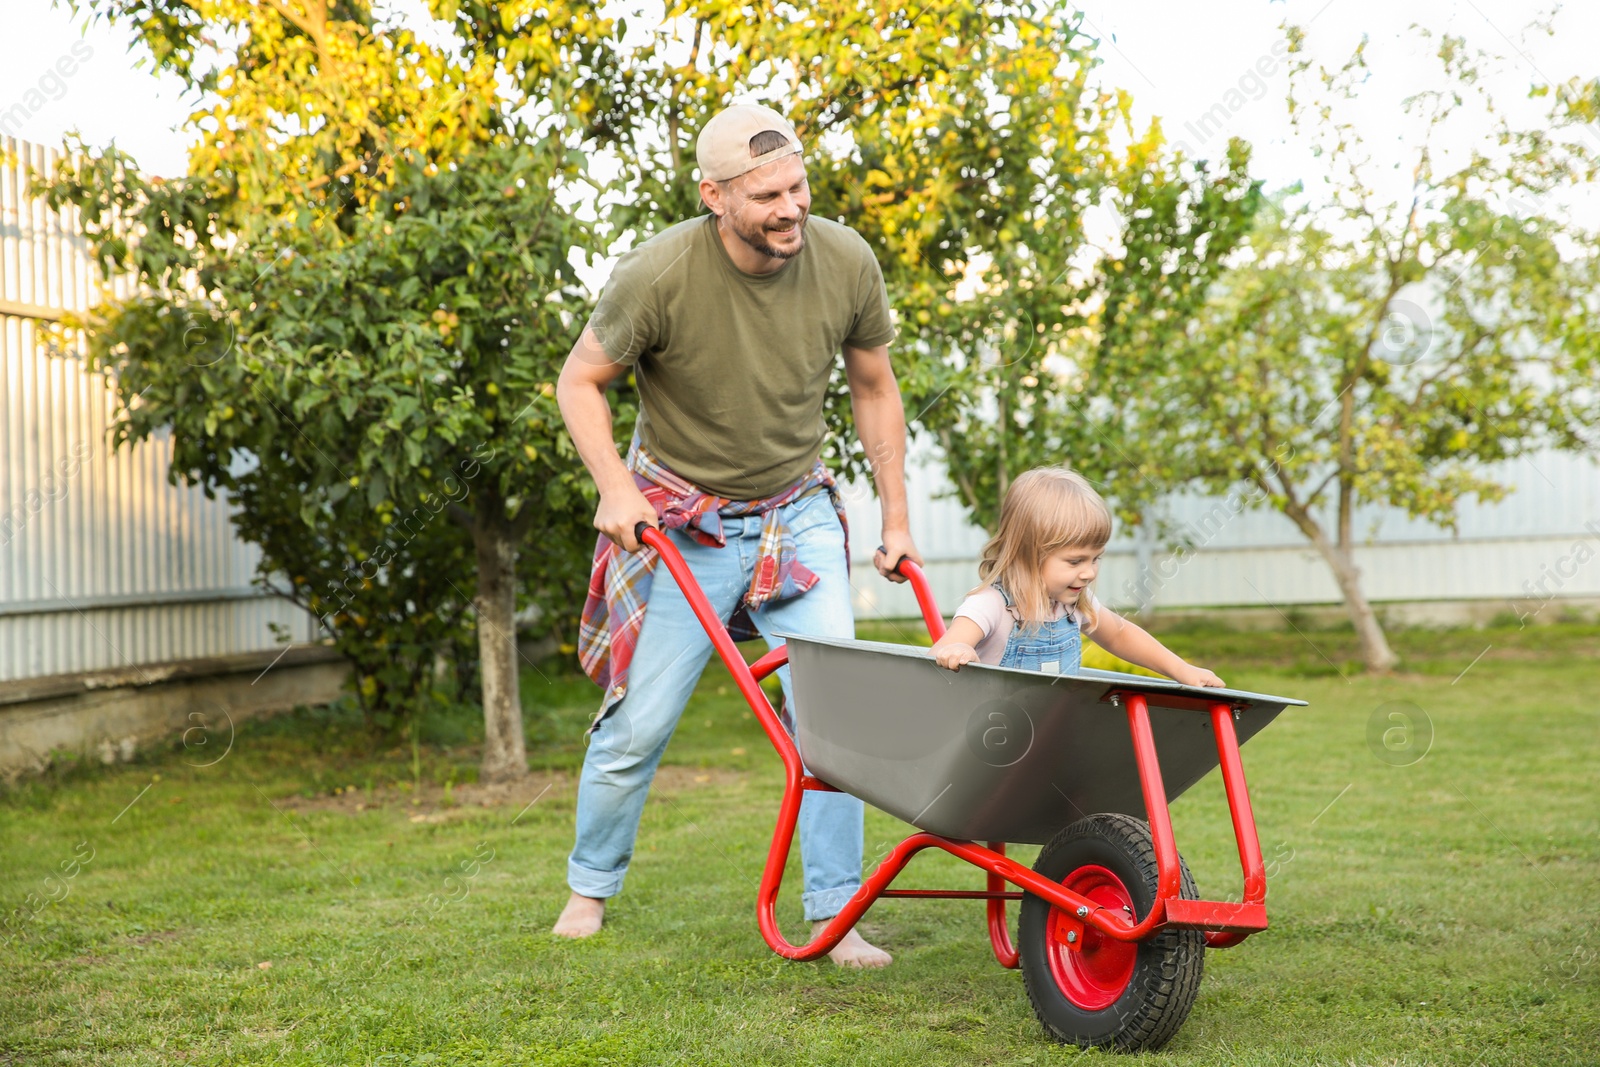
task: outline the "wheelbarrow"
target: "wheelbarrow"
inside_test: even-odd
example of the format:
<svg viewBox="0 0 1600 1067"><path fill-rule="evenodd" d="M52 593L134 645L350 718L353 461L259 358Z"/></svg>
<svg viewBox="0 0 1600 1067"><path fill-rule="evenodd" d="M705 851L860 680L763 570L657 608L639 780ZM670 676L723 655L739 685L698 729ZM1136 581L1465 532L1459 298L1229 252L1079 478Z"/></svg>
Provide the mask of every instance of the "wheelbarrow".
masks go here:
<svg viewBox="0 0 1600 1067"><path fill-rule="evenodd" d="M1068 676L969 663L957 673L939 667L922 647L784 635L785 643L748 665L669 538L641 522L635 534L660 554L785 766L785 789L758 893L757 924L769 947L785 958L802 961L824 956L882 898L984 900L992 951L1001 966L1021 969L1027 994L1045 1030L1059 1042L1129 1051L1159 1048L1178 1031L1196 1000L1206 949L1231 947L1267 927L1265 870L1238 747L1298 700L1230 689L1192 687L1158 678L1090 669ZM888 853L839 913L808 944L794 945L778 929L776 903L805 791L844 791L918 828ZM1244 879L1240 900L1203 900L1174 842L1168 803L1220 765ZM985 889L890 889L914 855L933 847L986 871ZM791 669L795 729L793 738L758 683L786 663ZM895 569L909 579L930 635L941 637L945 628L925 575L915 563L903 559ZM1006 842L1044 845L1031 869L1007 857ZM1020 901L1017 942L1010 937L1005 905Z"/></svg>

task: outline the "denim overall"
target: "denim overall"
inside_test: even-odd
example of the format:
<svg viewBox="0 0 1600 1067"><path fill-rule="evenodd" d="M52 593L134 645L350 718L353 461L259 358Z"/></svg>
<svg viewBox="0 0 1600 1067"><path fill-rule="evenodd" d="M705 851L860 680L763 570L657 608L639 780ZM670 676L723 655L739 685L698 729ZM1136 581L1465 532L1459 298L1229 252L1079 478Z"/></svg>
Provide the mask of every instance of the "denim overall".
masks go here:
<svg viewBox="0 0 1600 1067"><path fill-rule="evenodd" d="M1004 599L1007 609L1016 621L1008 637L999 666L1035 670L1053 674L1077 674L1081 665L1081 634L1075 612L1070 612L1026 634L1024 626L1014 609L1008 593L998 582L993 584Z"/></svg>

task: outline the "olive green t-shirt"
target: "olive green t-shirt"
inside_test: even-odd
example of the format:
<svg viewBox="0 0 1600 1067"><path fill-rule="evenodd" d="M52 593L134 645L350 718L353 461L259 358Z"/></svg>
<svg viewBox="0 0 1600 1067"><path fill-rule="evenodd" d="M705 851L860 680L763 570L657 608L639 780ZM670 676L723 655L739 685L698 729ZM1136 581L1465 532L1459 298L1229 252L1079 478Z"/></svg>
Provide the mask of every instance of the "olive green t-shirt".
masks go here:
<svg viewBox="0 0 1600 1067"><path fill-rule="evenodd" d="M770 496L803 477L818 457L824 436L823 405L834 362L844 345L868 349L890 342L896 333L880 268L867 242L849 227L824 218L807 217L803 250L770 275L751 275L735 266L717 231L715 215L706 214L673 226L619 257L589 323L609 359L633 367L641 402L638 431L646 447L666 466L704 490L735 501Z"/></svg>

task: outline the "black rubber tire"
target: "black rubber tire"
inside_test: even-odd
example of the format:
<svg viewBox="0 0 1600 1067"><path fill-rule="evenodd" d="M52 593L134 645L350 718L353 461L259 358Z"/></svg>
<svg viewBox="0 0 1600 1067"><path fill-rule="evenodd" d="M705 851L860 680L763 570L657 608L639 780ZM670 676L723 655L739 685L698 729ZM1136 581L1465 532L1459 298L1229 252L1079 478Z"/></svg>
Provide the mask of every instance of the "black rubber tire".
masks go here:
<svg viewBox="0 0 1600 1067"><path fill-rule="evenodd" d="M1159 1049L1181 1028L1197 996L1202 975L1205 943L1202 931L1168 929L1139 945L1130 981L1116 1001L1099 1011L1088 1011L1071 1002L1056 981L1048 961L1051 905L1040 897L1026 893L1020 906L1019 947L1021 970L1035 1013L1050 1035L1062 1043L1130 1051ZM1083 865L1099 865L1117 875L1132 898L1136 921L1148 914L1157 889L1157 869L1152 838L1145 822L1122 814L1096 814L1063 830L1042 850L1032 870L1059 883ZM1180 855L1181 897L1199 899L1194 879Z"/></svg>

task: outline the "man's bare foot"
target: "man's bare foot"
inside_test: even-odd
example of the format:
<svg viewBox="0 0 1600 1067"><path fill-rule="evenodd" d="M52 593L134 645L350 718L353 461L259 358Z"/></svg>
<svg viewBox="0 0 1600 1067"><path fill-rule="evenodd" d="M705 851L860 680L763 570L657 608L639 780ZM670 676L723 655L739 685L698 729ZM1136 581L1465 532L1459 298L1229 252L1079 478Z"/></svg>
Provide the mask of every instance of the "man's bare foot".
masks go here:
<svg viewBox="0 0 1600 1067"><path fill-rule="evenodd" d="M551 932L557 936L577 939L592 936L601 929L606 900L587 897L573 892Z"/></svg>
<svg viewBox="0 0 1600 1067"><path fill-rule="evenodd" d="M828 955L839 966L858 968L878 968L888 965L892 959L891 954L868 943L853 926ZM827 924L827 920L813 922L812 937L817 937Z"/></svg>

